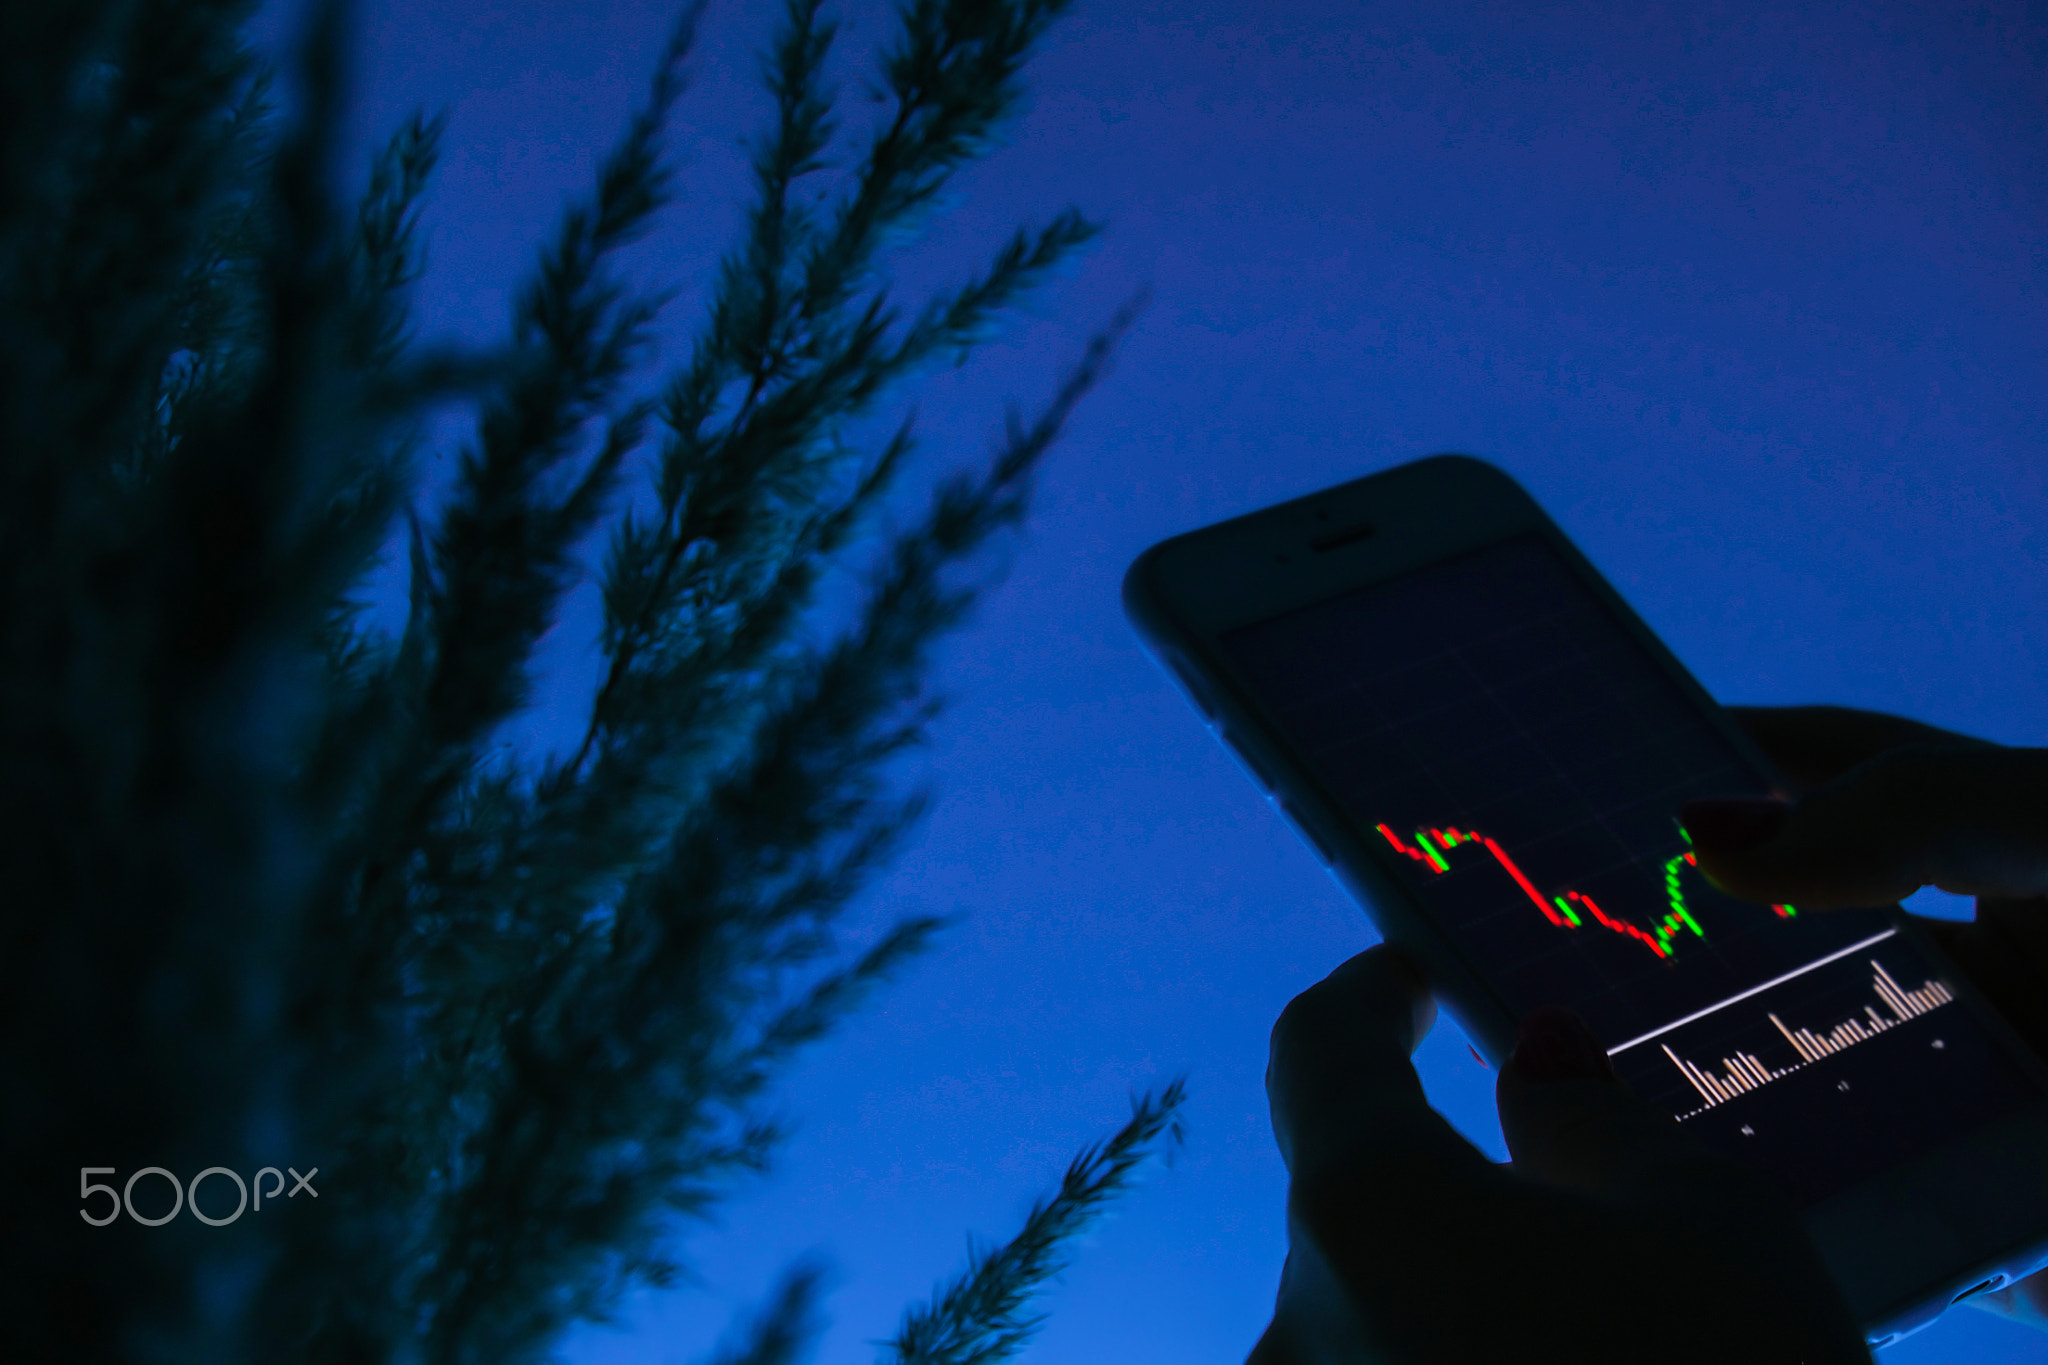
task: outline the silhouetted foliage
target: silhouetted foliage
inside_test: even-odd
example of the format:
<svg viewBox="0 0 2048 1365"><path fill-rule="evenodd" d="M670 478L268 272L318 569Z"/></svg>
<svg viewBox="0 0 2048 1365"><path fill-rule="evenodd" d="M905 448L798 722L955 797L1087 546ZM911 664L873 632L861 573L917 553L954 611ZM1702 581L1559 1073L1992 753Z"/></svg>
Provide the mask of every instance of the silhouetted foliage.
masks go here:
<svg viewBox="0 0 2048 1365"><path fill-rule="evenodd" d="M444 121L416 114L383 148L352 220L330 197L348 16L319 0L298 53L299 116L274 132L270 75L241 39L251 0L69 0L0 11L0 581L5 584L0 986L6 1140L0 1314L23 1359L503 1363L543 1357L565 1327L684 1272L661 1253L678 1215L703 1215L782 1136L759 1104L776 1071L932 940L940 919L908 917L849 960L832 938L833 919L898 846L932 794L888 800L878 769L925 733L928 649L976 600L940 576L1025 515L1033 471L1143 301L1119 309L1035 420L1013 414L987 474L942 481L921 523L886 545L850 628L821 644L798 629L823 567L856 539L913 448L910 419L865 463L843 432L936 358L965 355L1006 307L1099 230L1071 209L1001 247L985 272L901 320L875 262L1015 106L1025 58L1068 0L912 0L884 65L888 118L828 207L799 205L791 187L823 170L836 127L818 75L834 35L814 0L790 0L764 67L778 122L754 158L755 198L687 361L645 397L626 392L663 303L608 268L672 195L660 145L699 13L684 13L593 192L567 211L517 300L510 343L487 354L413 344L407 298L421 267L413 229ZM1003 1360L1031 1334L1020 1308L1180 1108L1178 1080L1073 1167L1020 1233L907 1318L890 1358L910 1363ZM532 699L535 649L602 535L603 671L577 748L529 766L491 743ZM181 1182L219 1165L319 1167L317 1183L216 1228L188 1215L146 1227L82 1188L160 1166ZM815 1338L816 1265L792 1267L728 1362L789 1361ZM429 404L473 403L478 419L438 513L421 508L415 450ZM396 530L411 549L403 630L378 630L360 596ZM619 511L628 456L653 446L652 511ZM150 1173L128 1196L155 1218L164 1177ZM213 1175L207 1207L222 1217L229 1175Z"/></svg>

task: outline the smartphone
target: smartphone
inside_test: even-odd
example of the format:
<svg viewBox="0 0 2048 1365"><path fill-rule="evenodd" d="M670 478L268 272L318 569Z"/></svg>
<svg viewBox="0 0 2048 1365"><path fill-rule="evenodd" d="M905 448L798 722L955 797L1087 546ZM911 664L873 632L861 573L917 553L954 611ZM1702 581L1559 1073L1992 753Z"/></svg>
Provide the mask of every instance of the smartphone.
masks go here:
<svg viewBox="0 0 2048 1365"><path fill-rule="evenodd" d="M1790 795L1782 776L1515 480L1471 455L1442 453L1160 542L1139 555L1123 578L1123 606L1142 642L1384 936L1425 963L1435 996L1495 1069L1511 1054L1520 1018L1542 1005L1565 1005L1586 1019L1631 1090L1758 1171L1801 1209L1807 1228L1875 1347L1917 1331L1962 1297L2002 1287L2048 1264L2048 1068L1897 905L1816 913L1733 900L1695 872L1678 805L1698 795Z"/></svg>

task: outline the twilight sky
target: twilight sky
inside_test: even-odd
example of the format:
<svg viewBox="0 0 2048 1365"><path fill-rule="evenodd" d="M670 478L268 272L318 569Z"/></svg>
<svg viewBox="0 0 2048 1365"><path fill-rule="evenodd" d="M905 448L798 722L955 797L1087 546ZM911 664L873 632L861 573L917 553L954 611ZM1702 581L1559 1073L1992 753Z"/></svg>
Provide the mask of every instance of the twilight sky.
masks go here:
<svg viewBox="0 0 2048 1365"><path fill-rule="evenodd" d="M573 1365L664 1365L697 1360L796 1256L818 1250L837 1263L819 1365L857 1364L978 1245L1009 1237L1073 1155L1127 1117L1129 1095L1189 1073L1188 1143L1081 1246L1028 1360L1240 1362L1266 1323L1284 1254L1283 1179L1261 1088L1269 1028L1285 1002L1376 935L1141 652L1117 602L1123 569L1155 540L1447 448L1481 454L1520 479L1715 696L1729 703L1831 702L1897 712L2010 744L2048 745L2048 422L2043 421L2048 7L2007 3L1339 3L1335 0L1079 0L1029 69L1028 109L893 265L907 303L981 265L1013 228L1075 204L1109 231L970 363L899 392L862 431L892 429L914 395L923 442L893 515L907 525L941 471L987 462L1007 398L1034 412L1114 307L1143 281L1156 298L1046 464L1026 533L976 565L985 606L939 653L932 683L953 702L899 782L936 782L935 812L845 919L850 950L906 912L966 910L971 918L788 1075L776 1104L799 1128L774 1170L681 1244L707 1284L632 1300L622 1328L578 1330L564 1348ZM417 307L423 333L497 341L540 242L625 124L677 9L669 0L454 0L430 7L374 0L361 6L350 193L369 149L421 100L453 110L425 221L431 264ZM756 63L781 5L713 0L671 134L683 197L625 261L637 282L681 285L637 394L685 360L718 256L735 237L750 139L766 130ZM1498 1160L1492 1081L1446 1014L1415 1056L1432 1101ZM2048 1361L2048 1338L1963 1309L1880 1356L1888 1364ZM553 673L522 744L559 744L594 685L593 594L587 587L551 638ZM887 0L835 0L843 154L878 111L861 94L895 22ZM287 33L298 0L274 0L256 35Z"/></svg>

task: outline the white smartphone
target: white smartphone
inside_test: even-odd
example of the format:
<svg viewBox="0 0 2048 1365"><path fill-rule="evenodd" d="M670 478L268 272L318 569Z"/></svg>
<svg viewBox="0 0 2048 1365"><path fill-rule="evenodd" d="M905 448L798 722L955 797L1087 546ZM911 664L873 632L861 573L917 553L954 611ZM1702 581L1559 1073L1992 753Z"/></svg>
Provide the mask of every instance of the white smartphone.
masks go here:
<svg viewBox="0 0 2048 1365"><path fill-rule="evenodd" d="M1123 579L1123 605L1142 641L1384 935L1426 963L1434 993L1496 1069L1511 1054L1520 1018L1542 1005L1564 1005L1586 1018L1629 1087L1710 1143L1747 1161L1794 1203L1874 1347L1923 1328L1957 1300L2011 1283L2048 1264L2048 1067L1898 906L1802 914L1796 905L1762 906L1720 895L1693 870L1678 804L1695 796L1789 794L1781 775L1521 487L1494 465L1444 453L1162 541L1139 556Z"/></svg>

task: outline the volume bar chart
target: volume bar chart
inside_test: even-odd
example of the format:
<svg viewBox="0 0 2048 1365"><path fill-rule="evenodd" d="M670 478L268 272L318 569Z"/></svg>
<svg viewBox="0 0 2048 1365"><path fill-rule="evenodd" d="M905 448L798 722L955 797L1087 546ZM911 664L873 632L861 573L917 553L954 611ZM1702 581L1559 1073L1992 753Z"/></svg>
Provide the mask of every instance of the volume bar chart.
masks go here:
<svg viewBox="0 0 2048 1365"><path fill-rule="evenodd" d="M1893 1016L1883 1018L1872 1004L1863 1006L1869 1022L1851 1016L1821 1036L1807 1028L1791 1029L1773 1012L1766 1016L1802 1060L1774 1070L1752 1053L1738 1049L1720 1060L1724 1070L1718 1075L1680 1057L1667 1043L1659 1046L1704 1101L1697 1109L1676 1116L1681 1122L1866 1041L1953 1001L1955 997L1940 981L1930 979L1915 991L1904 990L1874 958L1871 988Z"/></svg>

